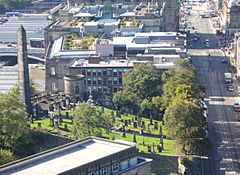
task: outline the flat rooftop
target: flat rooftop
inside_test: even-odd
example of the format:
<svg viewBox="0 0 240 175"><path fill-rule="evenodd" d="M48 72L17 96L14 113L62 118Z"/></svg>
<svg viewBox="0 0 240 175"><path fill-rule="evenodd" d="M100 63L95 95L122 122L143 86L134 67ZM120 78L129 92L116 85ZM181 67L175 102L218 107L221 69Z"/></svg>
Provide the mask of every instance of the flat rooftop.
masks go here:
<svg viewBox="0 0 240 175"><path fill-rule="evenodd" d="M131 142L126 142L110 141L98 138L87 138L79 141L73 142L69 144L61 146L50 151L43 152L36 156L31 156L23 161L6 167L1 169L0 170L0 175L43 175L54 175L65 172L72 169L76 168L102 158L112 155L121 151L126 150L133 147L136 147L136 144Z"/></svg>

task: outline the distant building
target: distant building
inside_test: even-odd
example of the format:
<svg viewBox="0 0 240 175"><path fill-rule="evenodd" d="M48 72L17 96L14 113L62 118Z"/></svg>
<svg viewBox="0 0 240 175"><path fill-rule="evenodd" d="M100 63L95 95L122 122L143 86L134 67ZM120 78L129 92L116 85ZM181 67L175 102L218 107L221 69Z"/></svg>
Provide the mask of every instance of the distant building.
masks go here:
<svg viewBox="0 0 240 175"><path fill-rule="evenodd" d="M138 175L151 175L151 159L139 157L137 152L135 143L117 140L115 141L111 141L98 138L85 138L85 139L78 141L73 142L26 158L18 160L15 162L6 165L0 166L0 175L8 175L12 174L17 175L55 175L59 174L64 175L127 175L131 174Z"/></svg>

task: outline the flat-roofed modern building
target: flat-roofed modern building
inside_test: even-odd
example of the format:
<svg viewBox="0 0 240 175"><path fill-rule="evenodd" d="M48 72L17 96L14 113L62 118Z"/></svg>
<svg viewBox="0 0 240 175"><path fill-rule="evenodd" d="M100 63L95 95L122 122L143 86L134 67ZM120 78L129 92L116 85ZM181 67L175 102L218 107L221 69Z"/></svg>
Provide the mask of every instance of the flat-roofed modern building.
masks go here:
<svg viewBox="0 0 240 175"><path fill-rule="evenodd" d="M9 164L4 165L0 167L0 175L60 175L125 175L129 174L140 175L151 175L151 159L147 159L142 157L138 157L138 154L135 143L117 140L115 141L111 141L98 138L92 137L90 138L86 138L82 140L73 142L26 158L18 160Z"/></svg>

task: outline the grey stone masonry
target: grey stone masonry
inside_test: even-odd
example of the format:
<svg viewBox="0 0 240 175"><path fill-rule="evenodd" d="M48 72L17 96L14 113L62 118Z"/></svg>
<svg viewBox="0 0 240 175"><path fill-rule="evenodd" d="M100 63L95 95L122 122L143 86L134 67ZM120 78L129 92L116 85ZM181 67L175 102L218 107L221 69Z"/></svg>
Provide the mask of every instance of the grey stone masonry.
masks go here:
<svg viewBox="0 0 240 175"><path fill-rule="evenodd" d="M19 28L17 35L18 39L17 41L18 55L18 76L19 94L19 102L24 103L26 110L27 113L30 114L32 113L32 108L30 98L30 86L29 75L28 60L27 47L26 32L22 25Z"/></svg>

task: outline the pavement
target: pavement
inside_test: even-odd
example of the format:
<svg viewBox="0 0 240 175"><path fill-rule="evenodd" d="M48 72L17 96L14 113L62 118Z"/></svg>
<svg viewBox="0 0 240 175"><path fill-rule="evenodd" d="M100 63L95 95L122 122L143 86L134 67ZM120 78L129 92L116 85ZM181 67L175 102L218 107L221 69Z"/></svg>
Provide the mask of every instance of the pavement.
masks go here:
<svg viewBox="0 0 240 175"><path fill-rule="evenodd" d="M197 30L200 38L197 42L191 41L192 48L188 50L192 57L192 61L198 72L200 83L205 86L206 93L205 100L208 106L208 118L209 138L212 143L212 149L209 154L207 159L200 159L197 162L198 165L194 174L215 175L236 175L240 174L240 123L237 119L238 113L234 112L233 105L234 102L240 102L240 98L236 92L229 92L227 89L227 85L224 81L224 72L228 72L231 66L227 64L223 64L221 60L226 58L219 46L219 40L215 33L215 31L212 27L211 22L209 18L198 18L198 11L206 7L204 6L206 5L194 6L190 16L188 18ZM209 38L210 47L207 49L202 41ZM240 85L239 81L234 80L234 85L236 86Z"/></svg>

